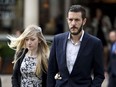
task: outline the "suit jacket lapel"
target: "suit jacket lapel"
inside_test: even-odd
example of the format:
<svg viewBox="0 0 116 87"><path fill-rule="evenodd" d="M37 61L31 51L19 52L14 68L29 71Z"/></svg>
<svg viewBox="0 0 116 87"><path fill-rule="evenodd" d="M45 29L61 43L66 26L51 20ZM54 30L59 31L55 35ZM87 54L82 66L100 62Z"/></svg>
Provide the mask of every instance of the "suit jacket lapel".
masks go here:
<svg viewBox="0 0 116 87"><path fill-rule="evenodd" d="M74 71L78 69L75 69L75 68L77 64L75 63L78 63L81 53L83 53L83 50L87 43L88 39L88 36L85 32L80 46L80 47L76 60L74 64L73 69L71 73L72 75Z"/></svg>
<svg viewBox="0 0 116 87"><path fill-rule="evenodd" d="M80 53L84 53L82 52L87 43L87 42L89 38L87 34L85 32L81 43L81 44L78 55L76 56L78 57L82 54ZM78 61L78 58L77 59Z"/></svg>
<svg viewBox="0 0 116 87"><path fill-rule="evenodd" d="M69 33L70 32L66 33L65 37L62 39L64 39L63 42L63 58L65 69L68 75L69 75L69 72L67 66L66 56L66 52L67 42Z"/></svg>

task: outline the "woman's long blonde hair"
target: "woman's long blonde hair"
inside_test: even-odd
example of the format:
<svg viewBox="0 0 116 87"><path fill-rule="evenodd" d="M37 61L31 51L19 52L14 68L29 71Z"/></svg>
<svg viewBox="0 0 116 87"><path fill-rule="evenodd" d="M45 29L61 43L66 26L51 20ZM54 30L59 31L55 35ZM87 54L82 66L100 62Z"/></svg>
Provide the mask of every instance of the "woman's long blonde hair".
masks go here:
<svg viewBox="0 0 116 87"><path fill-rule="evenodd" d="M40 38L41 42L41 43L38 44L39 48L38 46L39 49L37 50L38 56L37 57L38 61L36 69L36 75L39 75L37 76L41 75L42 71L46 72L48 68L48 60L49 52L49 48L46 41L45 37L43 36L41 28L35 25L29 25L20 36L16 38L17 37L9 36L8 35L8 39L11 41L8 45L9 47L16 50L16 53L20 51L22 48L26 48L25 45L25 38L33 35L36 34L39 40ZM17 61L15 57L14 61Z"/></svg>

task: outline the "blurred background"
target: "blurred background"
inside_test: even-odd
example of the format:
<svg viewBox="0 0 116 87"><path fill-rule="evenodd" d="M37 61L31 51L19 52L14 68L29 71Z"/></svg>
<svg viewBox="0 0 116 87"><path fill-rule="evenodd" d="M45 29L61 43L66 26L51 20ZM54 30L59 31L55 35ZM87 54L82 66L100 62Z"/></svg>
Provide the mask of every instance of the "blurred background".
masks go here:
<svg viewBox="0 0 116 87"><path fill-rule="evenodd" d="M80 4L85 6L87 13L87 22L85 27L84 30L89 33L101 39L104 47L104 66L106 71L105 76L106 74L106 79L104 83L103 82L103 87L107 87L107 79L108 77L107 70L109 58L110 43L109 32L113 30L116 30L116 0L0 0L0 77L2 81L0 84L3 87L9 87L11 86L10 79L12 72L12 70L13 64L11 63L13 59L14 55L14 51L10 49L7 45L8 39L7 41L6 35L10 34L19 36L23 31L29 24L35 24L41 27L45 36L47 40L52 42L53 36L56 34L62 33L69 30L68 29L68 28L66 20L67 12L70 6L74 4ZM4 82L8 82L8 84L4 84Z"/></svg>

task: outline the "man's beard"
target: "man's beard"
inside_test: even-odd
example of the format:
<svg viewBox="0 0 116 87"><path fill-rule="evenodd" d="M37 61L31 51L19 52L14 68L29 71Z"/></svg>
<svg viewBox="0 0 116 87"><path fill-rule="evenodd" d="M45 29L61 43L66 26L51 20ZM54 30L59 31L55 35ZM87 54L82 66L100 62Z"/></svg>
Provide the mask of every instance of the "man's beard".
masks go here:
<svg viewBox="0 0 116 87"><path fill-rule="evenodd" d="M81 25L81 26L77 32L71 32L71 31L69 32L73 35L77 35L82 31L83 27L83 25ZM74 28L78 28L76 27L71 27Z"/></svg>

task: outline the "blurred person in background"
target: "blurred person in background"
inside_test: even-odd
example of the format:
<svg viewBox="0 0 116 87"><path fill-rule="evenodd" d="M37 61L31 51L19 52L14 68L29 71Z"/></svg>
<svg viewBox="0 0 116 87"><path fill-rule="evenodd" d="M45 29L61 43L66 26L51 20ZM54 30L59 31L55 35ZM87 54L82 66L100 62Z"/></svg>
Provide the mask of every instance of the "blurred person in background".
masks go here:
<svg viewBox="0 0 116 87"><path fill-rule="evenodd" d="M20 29L16 29L15 33L16 37L19 37L23 32L24 31Z"/></svg>
<svg viewBox="0 0 116 87"><path fill-rule="evenodd" d="M46 74L48 66L48 62L49 48L46 42L45 38L42 33L42 29L39 27L35 25L29 25L20 36L15 38L16 37L8 36L8 40L9 38L11 42L7 45L11 48L16 50L16 52L14 62L14 66L12 78L12 87L46 87Z"/></svg>
<svg viewBox="0 0 116 87"><path fill-rule="evenodd" d="M104 59L104 65L106 72L107 70L107 66L108 52L108 34L111 29L112 28L111 23L109 16L103 14L102 9L100 8L96 8L95 13L95 15L93 19L92 18L92 23L91 24L93 28L93 32L94 30L93 35L97 37L102 41L103 47L103 51L104 55L103 53Z"/></svg>
<svg viewBox="0 0 116 87"><path fill-rule="evenodd" d="M116 87L116 31L114 30L113 30L109 32L109 39L111 43L110 52L109 64L108 69L109 78L108 87Z"/></svg>
<svg viewBox="0 0 116 87"><path fill-rule="evenodd" d="M69 28L69 31L64 33L59 34L54 36L53 44L52 45L49 60L48 70L47 79L47 87L101 87L101 85L104 79L104 75L103 58L103 49L101 40L85 32L83 28L86 22L86 12L84 7L80 5L72 5L69 10L67 16L67 20ZM93 79L92 77L93 74Z"/></svg>

